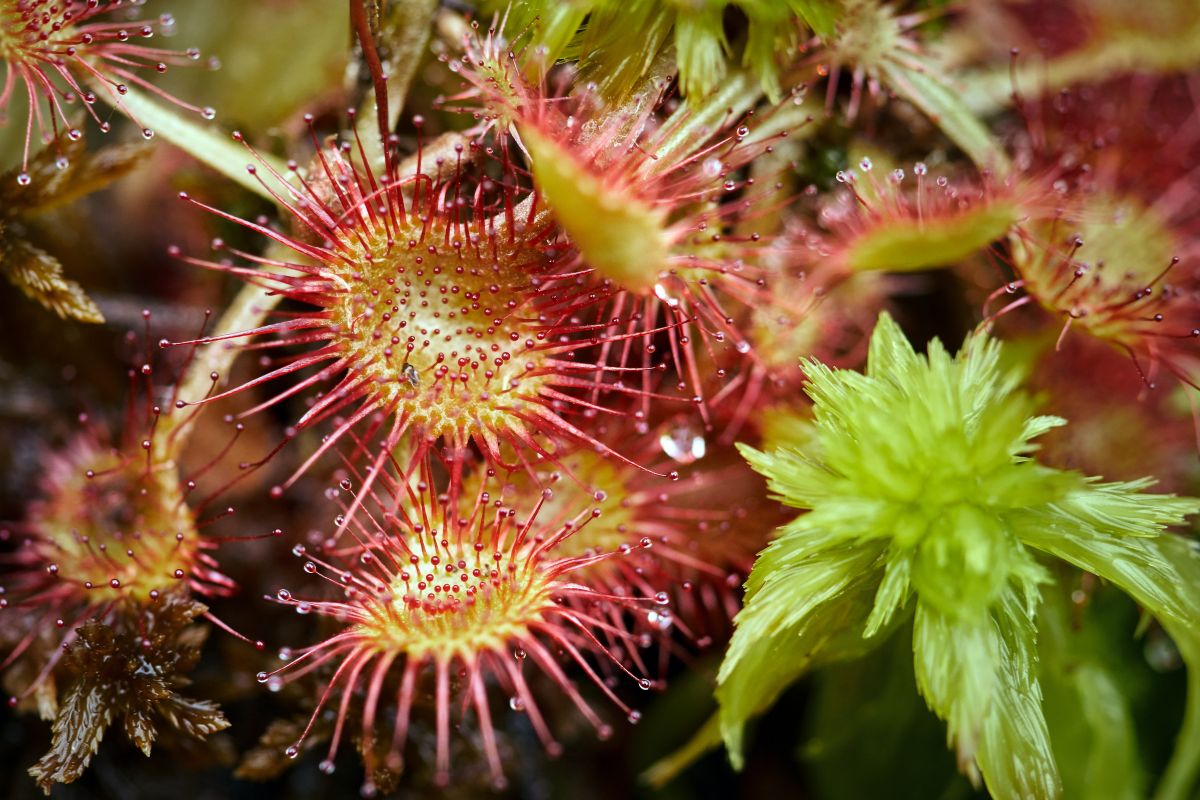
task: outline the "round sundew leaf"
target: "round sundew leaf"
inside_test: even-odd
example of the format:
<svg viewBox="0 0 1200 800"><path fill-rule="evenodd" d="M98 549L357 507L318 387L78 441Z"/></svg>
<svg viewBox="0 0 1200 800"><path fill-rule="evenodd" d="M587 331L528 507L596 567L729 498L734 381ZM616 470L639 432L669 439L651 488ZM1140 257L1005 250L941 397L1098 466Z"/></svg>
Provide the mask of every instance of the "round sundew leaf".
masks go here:
<svg viewBox="0 0 1200 800"><path fill-rule="evenodd" d="M519 132L532 158L535 182L556 217L587 262L605 276L627 289L638 291L652 286L669 259L668 241L661 213L642 200L624 195L591 172L555 141L530 127L522 126Z"/></svg>

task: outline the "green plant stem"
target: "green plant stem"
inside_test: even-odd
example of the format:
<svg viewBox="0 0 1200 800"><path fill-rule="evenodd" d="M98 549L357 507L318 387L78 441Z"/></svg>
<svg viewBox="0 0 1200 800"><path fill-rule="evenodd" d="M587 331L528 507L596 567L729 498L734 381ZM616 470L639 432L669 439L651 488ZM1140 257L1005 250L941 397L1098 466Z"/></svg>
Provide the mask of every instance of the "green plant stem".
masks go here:
<svg viewBox="0 0 1200 800"><path fill-rule="evenodd" d="M1193 800L1197 797L1196 786L1200 773L1200 641L1194 632L1182 628L1178 625L1163 621L1164 625L1175 641L1187 668L1187 697L1183 723L1177 737L1174 752L1154 795L1154 800Z"/></svg>
<svg viewBox="0 0 1200 800"><path fill-rule="evenodd" d="M659 165L659 169L668 169L676 165L672 157L679 151L696 146L695 142L718 128L730 117L740 117L756 104L764 95L760 82L746 71L732 74L717 91L694 105L684 105L664 122L663 128L672 132L655 152L658 160L650 163Z"/></svg>
<svg viewBox="0 0 1200 800"><path fill-rule="evenodd" d="M658 761L642 773L641 780L655 789L660 789L670 782L684 770L708 752L720 746L722 742L719 721L719 715L714 713L685 745Z"/></svg>
<svg viewBox="0 0 1200 800"><path fill-rule="evenodd" d="M247 189L271 201L276 201L270 191L286 194L289 190L273 173L284 174L285 168L278 160L267 154L252 155L243 144L234 141L229 137L182 115L179 111L161 104L133 88L129 88L126 94L116 97L111 96L110 87L99 85L93 78L92 87L98 97L104 98L116 108L206 165ZM257 161L257 177L247 172L247 166Z"/></svg>

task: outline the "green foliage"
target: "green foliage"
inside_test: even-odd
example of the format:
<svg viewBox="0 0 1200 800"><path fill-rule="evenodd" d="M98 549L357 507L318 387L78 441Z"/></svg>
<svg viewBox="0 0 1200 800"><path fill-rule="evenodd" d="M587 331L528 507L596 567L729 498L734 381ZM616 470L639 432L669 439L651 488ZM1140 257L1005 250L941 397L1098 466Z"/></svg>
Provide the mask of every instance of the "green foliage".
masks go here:
<svg viewBox="0 0 1200 800"><path fill-rule="evenodd" d="M715 90L735 63L752 71L766 93L777 101L781 95L780 74L807 31L830 33L839 10L836 0L703 0L682 4L667 0L567 0L538 0L509 11L508 31L533 30L525 55L542 71L560 58L578 59L584 80L594 80L611 101L626 98L649 70L656 57L673 44L682 88L687 96L701 97ZM748 20L745 42L730 43L723 26L724 14L733 7ZM493 3L493 10L503 13L509 4Z"/></svg>
<svg viewBox="0 0 1200 800"><path fill-rule="evenodd" d="M964 772L979 771L996 797L1057 797L1061 786L1043 713L1037 667L1037 610L1043 585L1052 582L1041 555L1051 554L1114 582L1165 621L1193 630L1200 619L1200 562L1189 543L1163 531L1200 510L1198 500L1144 493L1150 482L1105 483L1037 463L1033 438L1066 422L1058 418L1033 415L1033 400L1018 390L1018 375L1003 368L1001 345L982 331L971 336L956 357L935 340L925 358L916 353L895 323L885 313L872 336L866 374L805 362L813 405L811 449L785 445L766 453L743 446L743 453L784 504L809 511L787 525L758 560L747 583L746 603L719 677L722 733L735 765L740 765L743 726L819 658L854 658L911 608L916 682L928 705L944 720Z"/></svg>

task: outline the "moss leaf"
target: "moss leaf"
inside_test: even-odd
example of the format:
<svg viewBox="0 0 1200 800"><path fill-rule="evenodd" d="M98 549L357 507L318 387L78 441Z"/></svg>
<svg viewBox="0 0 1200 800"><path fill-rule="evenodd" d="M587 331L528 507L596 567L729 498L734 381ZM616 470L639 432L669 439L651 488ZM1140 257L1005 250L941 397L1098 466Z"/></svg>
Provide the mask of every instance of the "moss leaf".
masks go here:
<svg viewBox="0 0 1200 800"><path fill-rule="evenodd" d="M53 739L50 749L28 772L48 796L54 783L70 783L81 775L96 752L105 732L113 717L113 706L103 687L82 680L70 688L61 702L52 730Z"/></svg>
<svg viewBox="0 0 1200 800"><path fill-rule="evenodd" d="M0 242L0 272L28 297L65 319L72 319L89 323L104 323L104 316L78 283L64 277L61 263L53 256L23 240L10 239Z"/></svg>

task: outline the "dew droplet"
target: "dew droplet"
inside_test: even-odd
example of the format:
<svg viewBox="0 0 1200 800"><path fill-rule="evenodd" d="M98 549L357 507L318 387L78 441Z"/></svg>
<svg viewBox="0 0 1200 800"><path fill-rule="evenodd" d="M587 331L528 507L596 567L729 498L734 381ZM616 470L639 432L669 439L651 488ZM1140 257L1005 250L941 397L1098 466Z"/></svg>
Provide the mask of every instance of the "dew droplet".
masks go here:
<svg viewBox="0 0 1200 800"><path fill-rule="evenodd" d="M336 768L334 762L328 759L320 761L319 770L326 775L330 775L334 773Z"/></svg>
<svg viewBox="0 0 1200 800"><path fill-rule="evenodd" d="M299 753L299 749L296 745L292 745L285 749L285 755L289 758L293 759L297 757Z"/></svg>
<svg viewBox="0 0 1200 800"><path fill-rule="evenodd" d="M707 450L707 444L704 437L687 425L678 425L659 436L659 444L664 454L678 463L689 464L694 462L705 455Z"/></svg>
<svg viewBox="0 0 1200 800"><path fill-rule="evenodd" d="M31 182L31 178L29 174L25 172L22 172L17 175L17 183L22 186L28 186Z"/></svg>
<svg viewBox="0 0 1200 800"><path fill-rule="evenodd" d="M642 716L641 712L637 710L631 710L628 715L628 721L632 724L636 724L641 721Z"/></svg>
<svg viewBox="0 0 1200 800"><path fill-rule="evenodd" d="M652 687L652 682L647 678L643 678L638 681L638 685L640 689L644 690L648 690Z"/></svg>
<svg viewBox="0 0 1200 800"><path fill-rule="evenodd" d="M648 612L646 618L648 623L663 631L670 629L673 623L673 618L669 611L652 611Z"/></svg>
<svg viewBox="0 0 1200 800"><path fill-rule="evenodd" d="M525 708L524 701L518 696L514 696L509 698L509 706L513 711L522 712Z"/></svg>

